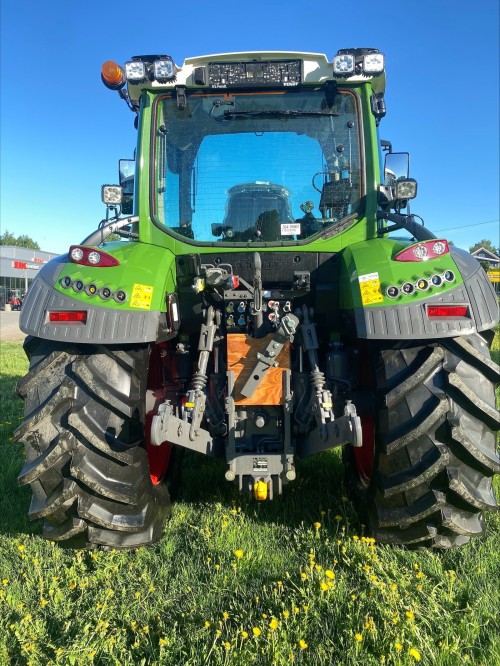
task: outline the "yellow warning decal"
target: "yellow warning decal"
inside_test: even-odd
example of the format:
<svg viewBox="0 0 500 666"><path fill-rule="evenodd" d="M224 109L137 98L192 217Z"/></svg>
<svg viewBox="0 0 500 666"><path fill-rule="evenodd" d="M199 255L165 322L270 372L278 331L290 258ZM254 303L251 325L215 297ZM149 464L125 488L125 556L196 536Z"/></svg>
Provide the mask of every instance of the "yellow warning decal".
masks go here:
<svg viewBox="0 0 500 666"><path fill-rule="evenodd" d="M135 283L133 287L130 306L133 308L137 308L149 310L151 306L152 299L154 287L152 286Z"/></svg>
<svg viewBox="0 0 500 666"><path fill-rule="evenodd" d="M383 302L383 297L380 286L380 282L378 272L368 274L359 276L359 281L362 303L364 305Z"/></svg>

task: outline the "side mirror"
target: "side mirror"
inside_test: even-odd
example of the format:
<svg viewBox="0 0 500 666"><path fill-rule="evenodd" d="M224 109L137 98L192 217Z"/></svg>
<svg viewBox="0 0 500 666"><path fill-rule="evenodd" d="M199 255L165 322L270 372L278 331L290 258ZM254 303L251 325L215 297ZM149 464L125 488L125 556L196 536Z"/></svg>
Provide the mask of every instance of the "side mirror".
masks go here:
<svg viewBox="0 0 500 666"><path fill-rule="evenodd" d="M123 193L121 205L121 211L123 215L133 215L134 193L135 171L135 160L121 159L119 162L119 180Z"/></svg>
<svg viewBox="0 0 500 666"><path fill-rule="evenodd" d="M409 153L406 152L402 153L398 153L390 152L385 155L384 168L384 185L389 186L393 185L395 181L402 179L407 179L409 176Z"/></svg>
<svg viewBox="0 0 500 666"><path fill-rule="evenodd" d="M397 210L400 210L407 207L408 200L416 198L417 192L417 182L414 178L409 178L409 153L398 153L390 152L385 155L384 166L384 183L379 187L378 196L379 204L384 207L388 206Z"/></svg>

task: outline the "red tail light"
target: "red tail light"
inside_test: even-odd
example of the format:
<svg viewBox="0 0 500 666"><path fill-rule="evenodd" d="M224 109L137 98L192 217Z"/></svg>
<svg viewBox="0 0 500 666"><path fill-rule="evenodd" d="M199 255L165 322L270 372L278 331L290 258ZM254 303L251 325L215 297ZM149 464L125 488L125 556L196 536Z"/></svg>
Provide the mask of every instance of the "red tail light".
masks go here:
<svg viewBox="0 0 500 666"><path fill-rule="evenodd" d="M118 261L112 256L100 250L97 250L93 248L84 246L71 246L69 250L69 258L72 262L86 266L103 267L108 267L120 265Z"/></svg>
<svg viewBox="0 0 500 666"><path fill-rule="evenodd" d="M454 318L466 317L468 313L468 306L464 305L449 305L431 306L427 305L427 316L430 318L439 318L443 317Z"/></svg>
<svg viewBox="0 0 500 666"><path fill-rule="evenodd" d="M427 241L414 244L406 248L406 249L394 256L394 261L411 262L424 261L441 256L445 254L449 253L449 246L447 240L435 239L436 240Z"/></svg>
<svg viewBox="0 0 500 666"><path fill-rule="evenodd" d="M52 323L69 323L69 322L86 324L87 318L87 311L55 311L49 313L49 321Z"/></svg>

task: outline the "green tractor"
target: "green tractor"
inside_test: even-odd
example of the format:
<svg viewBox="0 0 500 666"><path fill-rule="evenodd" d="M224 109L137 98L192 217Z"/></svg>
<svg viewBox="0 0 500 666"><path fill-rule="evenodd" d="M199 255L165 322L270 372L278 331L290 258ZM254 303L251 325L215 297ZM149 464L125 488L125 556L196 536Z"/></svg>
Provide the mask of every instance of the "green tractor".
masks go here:
<svg viewBox="0 0 500 666"><path fill-rule="evenodd" d="M468 253L433 235L408 208L418 185L408 174L409 158L378 138L378 125L385 112L384 54L369 48L339 50L331 62L322 54L279 52L233 53L190 58L180 68L167 55L135 56L122 67L108 60L101 71L104 84L118 93L135 115L138 138L134 160L120 161L120 186L102 186L107 218L86 239L46 265L30 287L20 317L30 369L17 388L25 403L25 417L15 436L27 449L20 482L32 486L31 518L44 518L44 536L77 547L135 548L158 540L170 511L170 493L179 483L180 453L186 449L227 460L225 478L260 502L274 497L296 478L296 460L342 445L348 483L378 542L440 548L462 545L483 532L483 512L497 509L491 478L500 471L495 432L500 426L494 389L500 374L488 351L499 314L495 294L478 262Z"/></svg>

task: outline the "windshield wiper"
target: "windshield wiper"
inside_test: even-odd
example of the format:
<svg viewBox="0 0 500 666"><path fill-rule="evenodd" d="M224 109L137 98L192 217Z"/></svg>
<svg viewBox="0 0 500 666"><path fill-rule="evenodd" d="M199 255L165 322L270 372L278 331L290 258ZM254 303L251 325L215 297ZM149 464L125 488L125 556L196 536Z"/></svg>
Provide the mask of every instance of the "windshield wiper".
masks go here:
<svg viewBox="0 0 500 666"><path fill-rule="evenodd" d="M236 117L246 117L250 116L255 117L293 117L316 116L339 116L340 114L336 112L308 111L292 110L284 109L282 110L270 110L256 111L258 110L240 111L224 110L223 115L225 119Z"/></svg>

